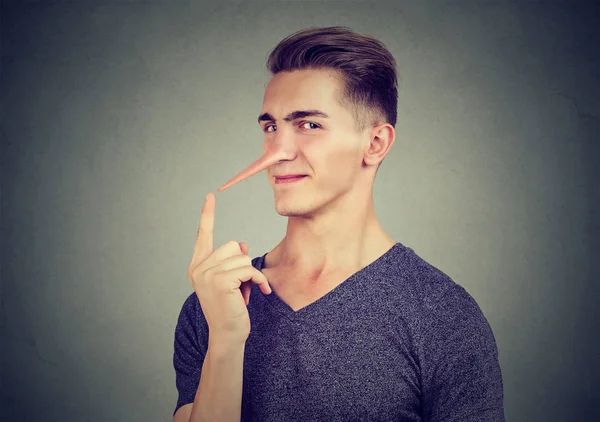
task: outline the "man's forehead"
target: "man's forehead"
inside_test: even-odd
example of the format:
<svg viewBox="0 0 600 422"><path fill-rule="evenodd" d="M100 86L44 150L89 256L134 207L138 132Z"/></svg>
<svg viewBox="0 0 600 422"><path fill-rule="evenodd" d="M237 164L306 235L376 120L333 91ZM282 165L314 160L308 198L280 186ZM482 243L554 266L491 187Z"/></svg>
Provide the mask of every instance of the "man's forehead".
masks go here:
<svg viewBox="0 0 600 422"><path fill-rule="evenodd" d="M335 109L341 106L340 101L340 82L329 72L318 70L301 70L290 72L281 72L273 76L266 87L263 99L263 107L261 113L266 113L283 115L296 110L321 110L327 113L335 113Z"/></svg>

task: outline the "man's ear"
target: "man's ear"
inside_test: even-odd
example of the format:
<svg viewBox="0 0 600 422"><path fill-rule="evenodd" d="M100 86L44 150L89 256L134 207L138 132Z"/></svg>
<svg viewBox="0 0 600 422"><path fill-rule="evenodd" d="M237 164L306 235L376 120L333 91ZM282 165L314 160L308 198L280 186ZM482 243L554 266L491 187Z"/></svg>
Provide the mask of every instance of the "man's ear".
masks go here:
<svg viewBox="0 0 600 422"><path fill-rule="evenodd" d="M367 166L377 166L384 159L394 142L395 138L395 129L390 123L382 123L372 127L369 137L369 144L367 149L364 154L364 161Z"/></svg>

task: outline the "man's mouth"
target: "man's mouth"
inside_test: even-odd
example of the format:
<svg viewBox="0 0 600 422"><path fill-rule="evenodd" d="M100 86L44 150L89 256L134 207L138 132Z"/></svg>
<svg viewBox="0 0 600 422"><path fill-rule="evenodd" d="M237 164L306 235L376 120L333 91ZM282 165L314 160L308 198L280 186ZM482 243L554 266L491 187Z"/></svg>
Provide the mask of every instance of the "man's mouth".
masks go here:
<svg viewBox="0 0 600 422"><path fill-rule="evenodd" d="M285 183L291 183L302 179L307 176L305 175L301 175L297 176L291 175L293 176L289 176L275 177L275 182L276 184Z"/></svg>

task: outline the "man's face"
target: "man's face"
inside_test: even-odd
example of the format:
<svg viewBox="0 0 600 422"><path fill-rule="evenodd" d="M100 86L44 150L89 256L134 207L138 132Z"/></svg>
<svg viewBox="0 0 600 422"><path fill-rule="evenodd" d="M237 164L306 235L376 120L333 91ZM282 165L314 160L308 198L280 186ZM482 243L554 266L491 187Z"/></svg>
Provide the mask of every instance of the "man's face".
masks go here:
<svg viewBox="0 0 600 422"><path fill-rule="evenodd" d="M276 210L281 216L307 216L329 204L353 189L357 188L355 181L361 174L364 150L368 145L369 129L357 134L355 121L352 113L340 104L343 81L328 70L298 70L290 72L280 72L271 79L266 88L259 122L264 133L263 152L274 147L282 147L285 151L285 158L270 167L267 172L269 182L274 191ZM308 176L296 182L280 184L276 183L274 175L303 174Z"/></svg>

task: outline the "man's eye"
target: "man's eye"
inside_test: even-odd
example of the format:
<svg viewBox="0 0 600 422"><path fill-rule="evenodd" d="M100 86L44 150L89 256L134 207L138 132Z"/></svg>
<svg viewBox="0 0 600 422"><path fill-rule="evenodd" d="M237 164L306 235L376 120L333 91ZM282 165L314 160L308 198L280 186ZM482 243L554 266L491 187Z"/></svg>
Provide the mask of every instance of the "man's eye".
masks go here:
<svg viewBox="0 0 600 422"><path fill-rule="evenodd" d="M272 132L276 130L276 125L269 125L265 126L263 130L265 131L263 132Z"/></svg>
<svg viewBox="0 0 600 422"><path fill-rule="evenodd" d="M321 127L317 124L312 122L305 122L303 123L302 123L301 127L305 129L317 129Z"/></svg>

